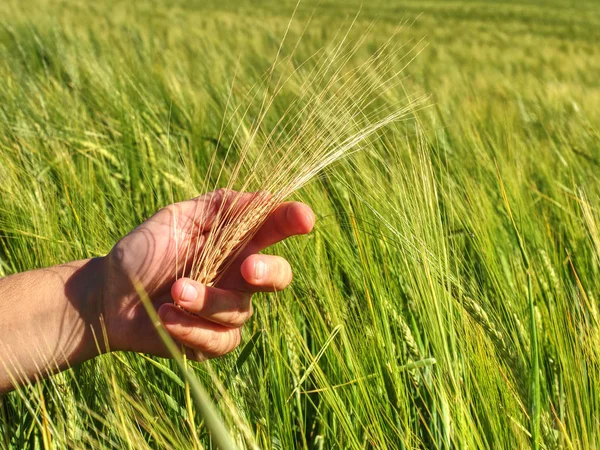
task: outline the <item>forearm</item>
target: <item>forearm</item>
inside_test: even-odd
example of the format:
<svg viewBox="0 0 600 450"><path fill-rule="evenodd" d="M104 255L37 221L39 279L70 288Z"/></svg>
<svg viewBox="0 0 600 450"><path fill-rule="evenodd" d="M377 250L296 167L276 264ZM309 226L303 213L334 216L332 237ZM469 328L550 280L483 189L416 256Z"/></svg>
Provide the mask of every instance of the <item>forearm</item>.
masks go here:
<svg viewBox="0 0 600 450"><path fill-rule="evenodd" d="M14 275L0 279L0 393L8 391L18 385L47 375L91 358L98 354L94 333L102 345L102 334L100 325L101 295L104 269L102 259L90 259Z"/></svg>

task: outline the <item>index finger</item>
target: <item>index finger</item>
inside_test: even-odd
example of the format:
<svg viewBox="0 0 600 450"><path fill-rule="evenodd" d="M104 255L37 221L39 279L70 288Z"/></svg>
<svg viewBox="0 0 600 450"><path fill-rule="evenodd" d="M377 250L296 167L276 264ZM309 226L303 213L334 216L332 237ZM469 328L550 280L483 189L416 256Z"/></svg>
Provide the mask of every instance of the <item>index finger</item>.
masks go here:
<svg viewBox="0 0 600 450"><path fill-rule="evenodd" d="M279 205L257 232L249 245L252 252L257 252L263 249L294 235L300 235L309 233L313 229L315 222L315 216L311 208L305 204L300 202L285 202Z"/></svg>
<svg viewBox="0 0 600 450"><path fill-rule="evenodd" d="M225 189L220 189L191 199L169 205L162 209L153 216L152 220L166 225L170 225L178 222L180 228L189 232L195 230L201 233L207 232L215 225L217 220L220 222L226 221L247 205L256 194L254 193L241 192Z"/></svg>

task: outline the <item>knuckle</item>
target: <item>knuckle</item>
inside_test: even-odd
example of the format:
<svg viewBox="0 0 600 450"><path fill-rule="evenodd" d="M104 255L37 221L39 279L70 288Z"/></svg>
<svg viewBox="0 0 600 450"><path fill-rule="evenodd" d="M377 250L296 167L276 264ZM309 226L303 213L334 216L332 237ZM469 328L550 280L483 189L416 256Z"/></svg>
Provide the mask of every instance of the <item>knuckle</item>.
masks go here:
<svg viewBox="0 0 600 450"><path fill-rule="evenodd" d="M278 279L282 286L286 286L290 284L292 280L293 276L292 270L291 266L289 262L283 258L280 257L278 267Z"/></svg>
<svg viewBox="0 0 600 450"><path fill-rule="evenodd" d="M225 188L221 188L213 192L213 197L214 201L218 203L222 202L229 196L231 192L234 192L230 189Z"/></svg>
<svg viewBox="0 0 600 450"><path fill-rule="evenodd" d="M124 264L127 252L125 250L124 238L116 244L111 251L109 255L109 262L111 266L118 267L122 267Z"/></svg>
<svg viewBox="0 0 600 450"><path fill-rule="evenodd" d="M133 247L137 245L140 238L131 234L129 234L122 238L113 248L109 254L108 261L108 267L113 270L124 271L129 268L133 268L139 265L140 261L134 256L134 252L128 251Z"/></svg>
<svg viewBox="0 0 600 450"><path fill-rule="evenodd" d="M232 314L230 321L229 320L230 325L237 328L242 326L252 317L253 313L252 305L251 307L244 309L246 310L241 310Z"/></svg>
<svg viewBox="0 0 600 450"><path fill-rule="evenodd" d="M195 330L193 327L189 326L182 326L177 328L176 332L179 338L188 341L192 341L195 335Z"/></svg>
<svg viewBox="0 0 600 450"><path fill-rule="evenodd" d="M245 321L242 314L240 313L234 313L229 317L228 322L227 320L229 326L233 327L237 327L242 326L245 322Z"/></svg>
<svg viewBox="0 0 600 450"><path fill-rule="evenodd" d="M250 297L249 295L240 292L234 297L233 306L232 310L237 313L243 313L247 312L249 307L251 306Z"/></svg>
<svg viewBox="0 0 600 450"><path fill-rule="evenodd" d="M243 317L245 322L251 318L253 314L253 306L251 302L249 302L249 306L248 304L245 309L240 313Z"/></svg>
<svg viewBox="0 0 600 450"><path fill-rule="evenodd" d="M225 333L214 332L209 334L209 337L206 341L203 346L205 351L213 355L222 355L227 353L227 334Z"/></svg>
<svg viewBox="0 0 600 450"><path fill-rule="evenodd" d="M171 204L161 208L158 212L158 214L164 215L166 216L167 215L172 218L176 216L179 210L179 206L176 204Z"/></svg>
<svg viewBox="0 0 600 450"><path fill-rule="evenodd" d="M222 316L223 323L230 327L237 328L241 327L252 315L252 308L251 295L241 292L235 292L231 298L231 302Z"/></svg>
<svg viewBox="0 0 600 450"><path fill-rule="evenodd" d="M239 344L241 340L241 334L239 328L225 332L217 333L213 333L210 339L206 344L205 349L208 353L218 356L224 355L235 349Z"/></svg>
<svg viewBox="0 0 600 450"><path fill-rule="evenodd" d="M216 190L209 194L207 200L206 200L209 211L214 214L222 207L228 197L230 191L232 190L225 188L221 188Z"/></svg>
<svg viewBox="0 0 600 450"><path fill-rule="evenodd" d="M229 333L230 337L231 335L230 347L228 351L232 351L240 345L241 341L241 329L238 328Z"/></svg>
<svg viewBox="0 0 600 450"><path fill-rule="evenodd" d="M288 227L288 223L287 218L288 208L278 208L274 213L274 226L276 233L283 237L287 237L290 233Z"/></svg>
<svg viewBox="0 0 600 450"><path fill-rule="evenodd" d="M173 203L162 208L152 217L165 224L176 224L185 217L180 204Z"/></svg>

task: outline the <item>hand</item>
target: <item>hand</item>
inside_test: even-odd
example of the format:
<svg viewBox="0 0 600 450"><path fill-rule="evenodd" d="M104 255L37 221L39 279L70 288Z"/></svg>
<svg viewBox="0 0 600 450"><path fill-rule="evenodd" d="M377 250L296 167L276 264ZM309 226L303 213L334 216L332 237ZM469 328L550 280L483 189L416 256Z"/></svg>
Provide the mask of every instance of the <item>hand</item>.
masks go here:
<svg viewBox="0 0 600 450"><path fill-rule="evenodd" d="M302 203L294 202L283 203L272 214L239 256L228 268L215 286L209 287L187 278L176 279L176 271L190 265L190 254L186 255L187 244L202 245L203 239L197 240L199 229L205 233L209 230L221 203L233 197L231 191L219 190L194 199L165 207L118 242L105 259L105 282L102 295L102 311L111 350L128 350L163 356L169 356L146 312L131 281L136 279L148 294L165 328L173 338L188 349L188 355L196 359L203 359L225 354L236 348L240 342L242 325L252 316L251 296L254 292L283 290L292 280L292 271L289 263L281 257L257 254L263 249L291 236L310 233L316 220L312 210ZM241 194L240 204L249 201L254 194Z"/></svg>

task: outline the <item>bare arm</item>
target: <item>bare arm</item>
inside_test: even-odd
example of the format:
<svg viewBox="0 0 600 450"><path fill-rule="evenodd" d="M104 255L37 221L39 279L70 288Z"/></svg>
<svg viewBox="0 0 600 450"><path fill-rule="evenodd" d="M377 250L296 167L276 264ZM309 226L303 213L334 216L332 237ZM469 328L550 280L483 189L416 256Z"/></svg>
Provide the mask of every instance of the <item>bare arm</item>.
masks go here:
<svg viewBox="0 0 600 450"><path fill-rule="evenodd" d="M101 335L98 310L103 283L103 259L92 259L69 263L64 265L22 273L0 279L0 394L13 388L13 381L19 384L84 361L98 354L92 330Z"/></svg>

